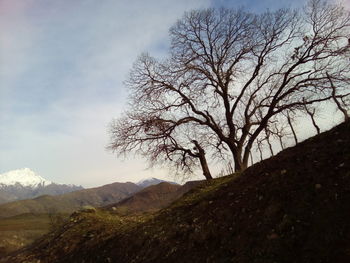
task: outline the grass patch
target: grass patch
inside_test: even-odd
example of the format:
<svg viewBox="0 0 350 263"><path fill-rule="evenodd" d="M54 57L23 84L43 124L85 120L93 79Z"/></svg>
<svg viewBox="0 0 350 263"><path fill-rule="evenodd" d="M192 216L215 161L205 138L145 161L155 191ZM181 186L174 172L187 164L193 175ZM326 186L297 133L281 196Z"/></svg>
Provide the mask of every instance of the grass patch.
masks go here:
<svg viewBox="0 0 350 263"><path fill-rule="evenodd" d="M215 196L215 192L223 186L234 180L239 177L240 173L236 173L234 174L225 176L207 181L205 181L198 186L188 192L181 198L173 203L174 204L168 208L173 208L180 207L184 205L193 204L195 204L204 200L210 199L211 197Z"/></svg>

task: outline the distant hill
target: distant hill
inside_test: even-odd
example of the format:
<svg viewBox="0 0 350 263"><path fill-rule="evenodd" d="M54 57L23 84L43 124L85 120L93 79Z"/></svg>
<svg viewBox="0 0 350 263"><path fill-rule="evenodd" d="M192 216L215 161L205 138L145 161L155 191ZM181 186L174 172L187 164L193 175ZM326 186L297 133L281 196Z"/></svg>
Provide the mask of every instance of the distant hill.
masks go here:
<svg viewBox="0 0 350 263"><path fill-rule="evenodd" d="M1 204L17 200L31 199L43 195L58 195L75 191L83 189L83 187L79 186L63 184L58 184L47 180L37 174L28 168L24 168L7 172L0 175L0 204Z"/></svg>
<svg viewBox="0 0 350 263"><path fill-rule="evenodd" d="M157 178L151 177L152 178L147 178L139 181L139 182L136 183L137 185L143 188L153 185L156 185L160 183L165 182L173 184L177 184L177 183L169 181L162 180Z"/></svg>
<svg viewBox="0 0 350 263"><path fill-rule="evenodd" d="M264 263L276 262L291 263L314 263L318 262L331 263L341 263L350 262L350 208L350 122L346 122L329 131L303 142L249 168L244 172L206 182L191 190L170 206L153 215L146 214L137 216L123 217L103 211L75 213L64 226L42 238L29 247L1 260L0 262L130 262L138 263L163 262L219 262Z"/></svg>
<svg viewBox="0 0 350 263"><path fill-rule="evenodd" d="M19 210L16 211L22 214L10 217L0 218L0 256L16 250L31 243L36 239L45 234L53 227L53 224L57 224L57 219L61 221L68 217L71 211L67 214L62 214L65 210L61 206L67 202L67 196L59 200L56 197L48 196L37 197L34 201L22 201L14 204L19 205ZM124 215L128 215L146 212L153 212L166 206L181 196L196 185L200 183L200 181L189 182L182 186L163 182L157 185L152 185L132 194L115 204L115 197L109 198L108 202L113 201L113 203L102 208L109 211L114 214ZM102 195L99 191L104 193L113 191L114 184L97 189L97 194ZM4 209L5 213L9 214L8 209L9 205L2 207L0 205L0 209ZM25 208L29 209L30 213L23 214ZM75 202L75 200L68 205L68 209ZM87 190L85 190L77 194L80 195ZM40 211L47 211L41 215ZM95 199L93 203L99 203ZM51 214L59 212L60 214ZM13 206L11 206L12 211L13 213ZM84 199L87 199L85 195Z"/></svg>
<svg viewBox="0 0 350 263"><path fill-rule="evenodd" d="M158 210L167 206L172 202L181 197L185 193L203 181L191 181L182 186L177 184L174 184L166 182L162 182L158 184L149 186L139 191L115 204L109 205L103 208L110 211L113 213L124 215L129 215L135 213L149 212Z"/></svg>
<svg viewBox="0 0 350 263"><path fill-rule="evenodd" d="M94 188L86 189L55 196L47 195L40 196L34 199L16 201L0 205L0 218L10 217L26 213L38 214L51 213L70 213L86 205L97 206L102 206L117 202L137 191L141 190L142 188L133 183L127 182L129 183L115 183Z"/></svg>

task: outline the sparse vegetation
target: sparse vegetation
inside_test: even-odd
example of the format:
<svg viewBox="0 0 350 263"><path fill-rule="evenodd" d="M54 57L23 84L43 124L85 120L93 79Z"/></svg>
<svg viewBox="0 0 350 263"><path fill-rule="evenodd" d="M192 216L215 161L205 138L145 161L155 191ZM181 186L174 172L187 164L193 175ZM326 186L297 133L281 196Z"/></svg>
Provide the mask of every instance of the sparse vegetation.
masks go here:
<svg viewBox="0 0 350 263"><path fill-rule="evenodd" d="M3 219L0 219L0 257L1 257L11 252L30 244L35 240L40 237L49 232L50 228L50 222L48 214L40 214L36 215L30 214L23 214L21 215Z"/></svg>
<svg viewBox="0 0 350 263"><path fill-rule="evenodd" d="M241 175L237 174L205 182L189 192L173 204L157 213L128 216L121 216L98 210L94 213L79 212L72 215L68 223L56 231L42 238L26 249L2 260L2 262L21 262L25 261L56 262L220 262L260 263L281 262L309 262L342 263L350 261L350 256L348 252L350 228L349 194L350 178L350 121L327 132L303 142L249 168Z"/></svg>

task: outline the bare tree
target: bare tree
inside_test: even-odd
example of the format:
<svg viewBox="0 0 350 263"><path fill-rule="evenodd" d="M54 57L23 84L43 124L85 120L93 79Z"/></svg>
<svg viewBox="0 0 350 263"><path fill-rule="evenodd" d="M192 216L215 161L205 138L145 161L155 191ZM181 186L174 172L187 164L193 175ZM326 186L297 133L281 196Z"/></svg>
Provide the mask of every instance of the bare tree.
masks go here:
<svg viewBox="0 0 350 263"><path fill-rule="evenodd" d="M149 160L150 164L153 165L166 163L175 168L175 171L180 171L185 174L192 174L195 167L200 166L204 176L207 180L212 179L212 177L207 160L205 151L201 144L206 144L205 139L209 139L207 135L201 134L200 130L193 127L190 130L187 123L176 122L169 119L163 119L159 116L144 112L139 111L136 113L130 113L124 118L117 120L112 123L110 132L112 141L108 148L120 154L126 154L131 151L135 150ZM138 107L135 104L134 110ZM200 138L197 140L193 138ZM208 149L208 142L206 146Z"/></svg>
<svg viewBox="0 0 350 263"><path fill-rule="evenodd" d="M287 126L283 123L275 121L273 124L272 128L270 131L273 135L278 141L280 145L281 150L284 150L285 148L285 144L283 140L283 138L287 137L290 134L285 130L287 130Z"/></svg>
<svg viewBox="0 0 350 263"><path fill-rule="evenodd" d="M276 118L282 114L301 111L306 107L336 98L341 98L348 87L349 74L347 57L349 53L348 39L350 24L350 14L338 5L330 5L318 0L311 0L303 13L284 9L257 15L241 10L211 9L188 12L170 29L171 45L169 58L162 60L158 60L146 54L140 56L133 68L127 84L131 91L132 106L143 104L130 112L140 112L146 116L157 114L161 120L166 120L174 128L185 126L190 130L200 129L201 133L207 135L214 143L200 143L202 148L214 155L226 148L232 155L236 171L241 171L247 168L251 151L255 144L261 150L263 140L260 135L268 130L269 137ZM154 151L153 144L143 143L145 150ZM112 144L111 149L124 148L122 143ZM328 75L334 82L336 78L336 85L331 85ZM112 130L118 131L123 126L115 126ZM173 140L178 141L181 136L177 136ZM188 144L193 144L192 140L187 140ZM338 92L332 95L335 88Z"/></svg>
<svg viewBox="0 0 350 263"><path fill-rule="evenodd" d="M270 151L270 155L273 156L274 154L274 153L271 141L271 133L266 127L265 129L265 135L266 141L268 145Z"/></svg>
<svg viewBox="0 0 350 263"><path fill-rule="evenodd" d="M312 123L316 130L317 134L320 134L320 128L317 124L315 116L316 114L316 109L310 107L305 104L304 107L304 109L306 113L310 118Z"/></svg>
<svg viewBox="0 0 350 263"><path fill-rule="evenodd" d="M257 151L259 152L260 160L261 162L264 158L263 157L263 139L258 138L256 141Z"/></svg>
<svg viewBox="0 0 350 263"><path fill-rule="evenodd" d="M289 112L287 112L286 117L287 117L287 121L291 131L292 131L293 137L296 145L298 142L298 138L296 132L296 131L293 124L294 120L293 116L292 118Z"/></svg>
<svg viewBox="0 0 350 263"><path fill-rule="evenodd" d="M342 96L337 96L336 92L337 92L336 86L334 84L331 76L327 73L327 77L330 83L332 90L332 98L338 109L343 113L344 117L344 121L348 121L349 119L349 115L346 108L349 108L349 103L346 103L346 99L350 94L350 93L344 94L340 95ZM350 43L350 40L349 41Z"/></svg>

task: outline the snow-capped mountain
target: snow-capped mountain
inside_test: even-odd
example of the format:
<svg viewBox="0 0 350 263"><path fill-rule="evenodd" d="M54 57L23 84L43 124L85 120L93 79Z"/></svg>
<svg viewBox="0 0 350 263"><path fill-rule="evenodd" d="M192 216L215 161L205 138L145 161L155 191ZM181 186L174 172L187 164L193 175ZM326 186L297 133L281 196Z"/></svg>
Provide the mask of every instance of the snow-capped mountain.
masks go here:
<svg viewBox="0 0 350 263"><path fill-rule="evenodd" d="M13 201L25 199L29 199L37 197L41 195L57 195L83 189L81 186L70 185L62 184L57 184L45 179L28 168L21 169L15 170L0 174L0 204Z"/></svg>
<svg viewBox="0 0 350 263"><path fill-rule="evenodd" d="M28 168L22 168L24 169L13 170L0 175L0 187L3 186L9 186L18 184L24 187L28 187L35 188L39 186L46 186L52 184L52 182L45 179L34 172Z"/></svg>
<svg viewBox="0 0 350 263"><path fill-rule="evenodd" d="M163 182L167 182L172 184L176 184L175 182L167 181L152 177L151 178L147 178L140 181L136 183L139 186L143 188L153 185L159 184L159 183Z"/></svg>

